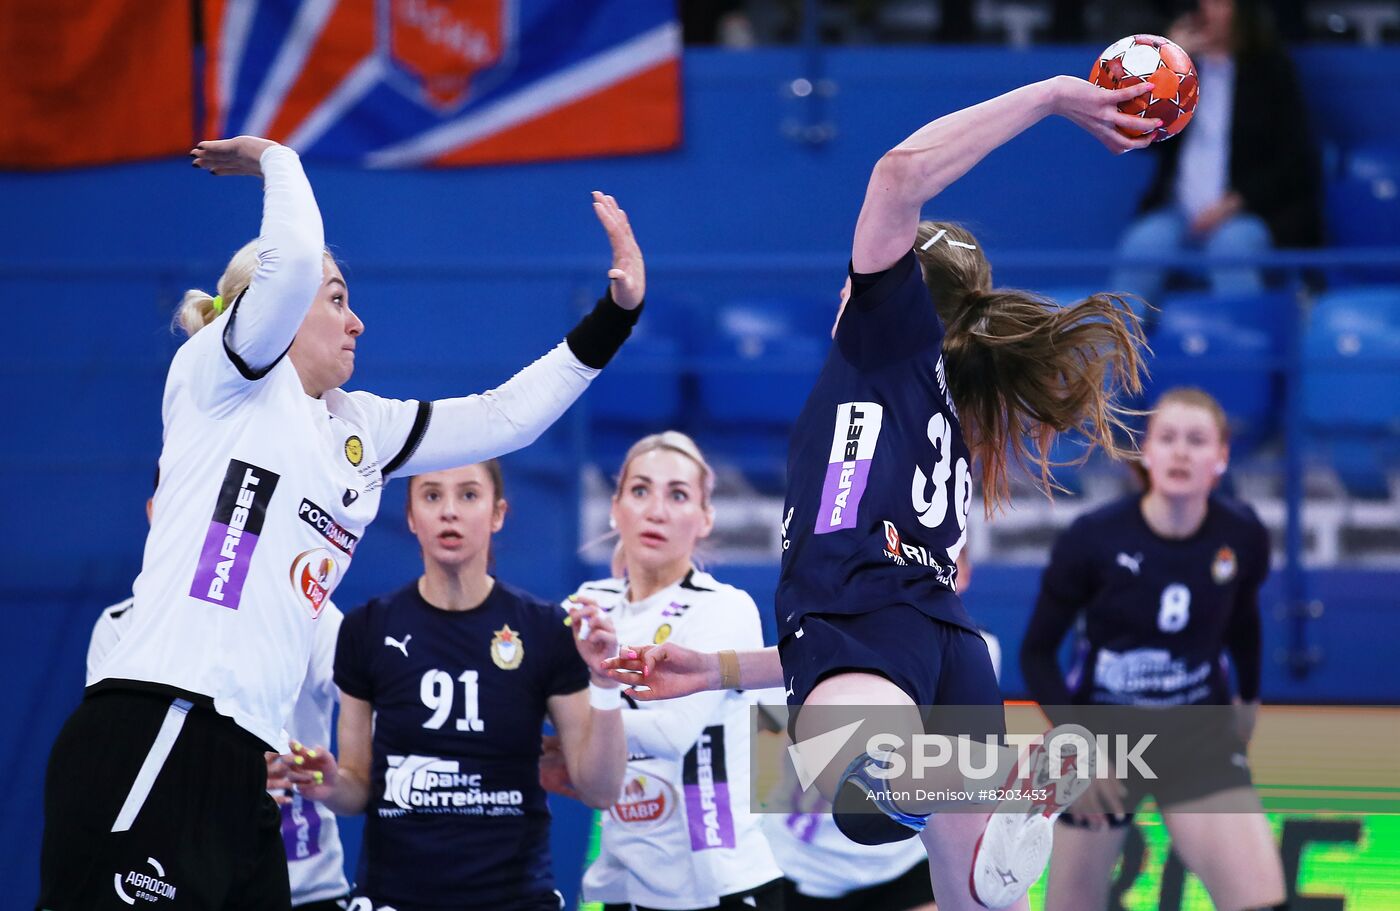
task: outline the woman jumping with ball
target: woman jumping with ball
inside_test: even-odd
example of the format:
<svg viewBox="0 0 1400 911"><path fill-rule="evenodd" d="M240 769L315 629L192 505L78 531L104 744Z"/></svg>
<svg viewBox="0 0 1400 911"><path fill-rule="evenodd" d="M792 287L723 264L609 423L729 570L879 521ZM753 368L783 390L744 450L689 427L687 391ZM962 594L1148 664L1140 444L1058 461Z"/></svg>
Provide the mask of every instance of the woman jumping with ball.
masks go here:
<svg viewBox="0 0 1400 911"><path fill-rule="evenodd" d="M1149 138L1127 138L1116 129L1150 130L1159 123L1120 113L1116 105L1150 89L1147 84L1112 92L1062 75L929 122L879 160L867 186L829 356L793 431L783 518L785 546L776 601L780 638L777 650L703 655L668 645L624 650L614 674L651 688L637 698L662 698L703 688L783 686L798 714L794 739L804 743L814 732L802 728L813 706L873 706L904 715L911 731L923 728L918 706L986 706L991 734L1004 732L1000 693L985 644L956 594L956 559L964 543L975 468L990 506L1006 501L1010 464L1033 465L1042 484L1049 484L1047 453L1056 434L1076 429L1114 455L1122 455L1113 437L1122 427L1116 393L1138 390L1142 331L1123 300L1099 294L1065 309L1025 292L993 288L990 266L975 237L953 224L919 221L922 207L997 148L1052 113L1067 117L1116 153L1147 146ZM861 752L866 738L854 737L816 782L835 805L834 822L853 840L877 844L922 835L940 911L1017 905L1049 857L1051 821L1081 787L1049 788L1059 799L1009 812L941 812L934 802L879 796L879 761ZM842 806L863 802L879 811L847 812Z"/></svg>

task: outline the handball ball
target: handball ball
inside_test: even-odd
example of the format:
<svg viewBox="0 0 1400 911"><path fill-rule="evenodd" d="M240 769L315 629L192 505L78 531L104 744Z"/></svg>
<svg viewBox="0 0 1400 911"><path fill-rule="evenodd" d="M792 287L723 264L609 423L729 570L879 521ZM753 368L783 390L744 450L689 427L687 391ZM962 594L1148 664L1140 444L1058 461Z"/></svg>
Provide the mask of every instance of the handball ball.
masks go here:
<svg viewBox="0 0 1400 911"><path fill-rule="evenodd" d="M1089 77L1090 82L1107 89L1126 88L1149 80L1153 86L1152 91L1121 103L1118 108L1125 113L1162 121L1161 126L1152 131L1154 143L1181 133L1192 117L1198 101L1198 78L1193 62L1181 47L1164 37L1140 34L1121 39L1105 49L1096 61ZM1119 127L1122 134L1136 138L1145 135L1146 131L1133 132Z"/></svg>

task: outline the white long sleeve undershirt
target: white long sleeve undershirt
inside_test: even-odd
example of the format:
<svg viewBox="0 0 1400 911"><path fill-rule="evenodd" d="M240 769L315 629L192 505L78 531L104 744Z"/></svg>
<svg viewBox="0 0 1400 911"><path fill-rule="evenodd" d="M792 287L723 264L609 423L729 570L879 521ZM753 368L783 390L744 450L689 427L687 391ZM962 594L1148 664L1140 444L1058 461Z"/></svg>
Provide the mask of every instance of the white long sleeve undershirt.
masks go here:
<svg viewBox="0 0 1400 911"><path fill-rule="evenodd" d="M250 284L239 302L225 334L225 344L252 372L259 373L271 367L290 346L323 281L324 228L317 204L296 152L286 146L274 145L264 151L260 159L263 172L264 194L261 230L256 242L258 265Z"/></svg>

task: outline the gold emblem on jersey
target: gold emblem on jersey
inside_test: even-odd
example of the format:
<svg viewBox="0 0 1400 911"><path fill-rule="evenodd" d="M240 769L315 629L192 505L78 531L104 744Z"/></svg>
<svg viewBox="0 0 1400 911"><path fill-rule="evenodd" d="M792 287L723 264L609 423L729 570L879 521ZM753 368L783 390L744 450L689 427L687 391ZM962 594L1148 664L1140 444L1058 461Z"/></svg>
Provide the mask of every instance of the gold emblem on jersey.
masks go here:
<svg viewBox="0 0 1400 911"><path fill-rule="evenodd" d="M1229 546L1222 546L1216 553L1212 566L1212 577L1216 584L1223 585L1234 579L1237 571L1237 561L1235 553Z"/></svg>
<svg viewBox="0 0 1400 911"><path fill-rule="evenodd" d="M362 440L356 435L352 435L346 439L344 446L344 452L347 459L352 466L358 467L362 462L364 453Z"/></svg>
<svg viewBox="0 0 1400 911"><path fill-rule="evenodd" d="M667 641L672 632L672 626L668 623L663 623L655 632L653 640L654 644L659 645Z"/></svg>
<svg viewBox="0 0 1400 911"><path fill-rule="evenodd" d="M519 633L515 632L506 624L499 630L495 631L490 650L492 659L496 666L504 670L512 670L519 667L523 659L523 641Z"/></svg>

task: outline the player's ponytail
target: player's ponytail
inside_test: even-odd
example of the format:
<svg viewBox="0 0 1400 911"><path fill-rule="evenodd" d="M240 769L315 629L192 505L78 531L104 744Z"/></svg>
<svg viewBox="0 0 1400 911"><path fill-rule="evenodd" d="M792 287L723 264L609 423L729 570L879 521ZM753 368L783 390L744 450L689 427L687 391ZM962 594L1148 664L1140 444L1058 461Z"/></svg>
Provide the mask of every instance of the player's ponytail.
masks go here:
<svg viewBox="0 0 1400 911"><path fill-rule="evenodd" d="M1139 320L1121 296L1099 293L1066 308L1028 291L992 288L990 265L970 233L955 224L921 223L915 248L945 327L944 353L949 389L971 454L980 461L983 496L989 513L1009 498L1009 465L1014 463L1027 472L1048 493L1054 489L1049 452L1057 434L1077 429L1091 444L1075 462L1085 459L1095 444L1117 459L1133 454L1118 439L1133 439L1126 419L1136 414L1119 403L1120 395L1140 393L1146 341ZM954 241L929 243L936 236Z"/></svg>
<svg viewBox="0 0 1400 911"><path fill-rule="evenodd" d="M186 291L176 310L172 323L173 327L191 336L214 320L225 309L230 306L251 283L253 275L259 264L256 245L256 241L251 241L238 250L230 260L217 285L220 306L216 308L215 297L201 290L193 289Z"/></svg>

